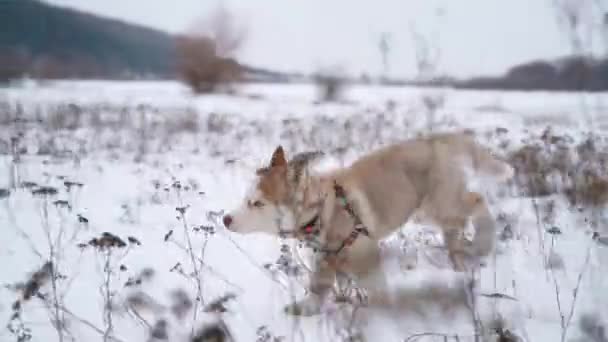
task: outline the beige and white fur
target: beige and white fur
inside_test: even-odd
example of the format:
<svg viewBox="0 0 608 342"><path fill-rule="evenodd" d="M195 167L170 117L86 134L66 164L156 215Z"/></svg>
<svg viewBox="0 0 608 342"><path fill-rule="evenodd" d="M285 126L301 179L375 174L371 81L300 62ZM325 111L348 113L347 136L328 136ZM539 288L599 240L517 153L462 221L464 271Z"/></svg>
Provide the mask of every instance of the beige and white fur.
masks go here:
<svg viewBox="0 0 608 342"><path fill-rule="evenodd" d="M483 147L476 143L472 134L465 132L435 134L407 140L381 148L357 160L351 166L320 174L312 173L308 165L319 153L303 153L288 161L280 145L274 152L269 166L259 170L257 182L241 207L224 217L224 223L229 230L240 233L263 232L277 235L280 229L295 231L319 214L321 231L319 242L334 249L352 232L354 220L338 203L332 186L335 180L345 189L349 201L371 235L360 236L337 256L317 258L310 286L310 296L286 308L288 313L308 315L319 313L321 304L333 286L337 270L354 275L361 287L366 288L370 301L385 301L386 280L381 268L379 240L384 239L404 225L416 210L441 228L451 261L456 270L463 271L469 259L487 256L493 251L495 236L495 222L482 196L467 189L468 175L467 164L477 173L492 176L499 180L505 180L513 176L512 168L494 157ZM476 234L471 243L460 236L470 219Z"/></svg>

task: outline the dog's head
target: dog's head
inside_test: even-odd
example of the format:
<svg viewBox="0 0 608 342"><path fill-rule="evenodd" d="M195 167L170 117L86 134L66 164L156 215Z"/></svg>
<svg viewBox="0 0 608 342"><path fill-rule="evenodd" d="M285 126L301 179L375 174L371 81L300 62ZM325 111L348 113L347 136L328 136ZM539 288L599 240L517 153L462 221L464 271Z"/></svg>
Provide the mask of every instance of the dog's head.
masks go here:
<svg viewBox="0 0 608 342"><path fill-rule="evenodd" d="M289 162L282 147L278 146L273 153L268 166L258 169L256 173L257 177L255 184L245 197L240 207L224 216L224 224L228 230L240 233L248 233L259 232L273 234L277 234L281 231L295 230L297 212L298 210L295 199L299 197L298 192L302 191L308 175L307 167L311 161L323 154L319 152L308 152L297 154Z"/></svg>

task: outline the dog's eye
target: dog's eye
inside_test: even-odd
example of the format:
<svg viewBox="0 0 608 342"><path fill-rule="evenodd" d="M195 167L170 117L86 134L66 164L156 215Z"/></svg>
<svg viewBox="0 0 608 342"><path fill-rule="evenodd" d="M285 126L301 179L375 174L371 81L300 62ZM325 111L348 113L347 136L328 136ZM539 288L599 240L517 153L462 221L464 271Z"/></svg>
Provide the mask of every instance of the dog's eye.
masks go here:
<svg viewBox="0 0 608 342"><path fill-rule="evenodd" d="M262 201L258 200L257 200L252 203L252 205L255 207L260 208L264 206L264 203Z"/></svg>

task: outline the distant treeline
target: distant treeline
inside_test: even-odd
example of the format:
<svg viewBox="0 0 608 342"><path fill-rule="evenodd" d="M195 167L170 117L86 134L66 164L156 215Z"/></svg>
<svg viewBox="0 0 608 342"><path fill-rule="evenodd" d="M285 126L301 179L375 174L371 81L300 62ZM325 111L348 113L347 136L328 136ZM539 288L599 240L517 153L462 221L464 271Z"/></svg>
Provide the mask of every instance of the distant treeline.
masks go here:
<svg viewBox="0 0 608 342"><path fill-rule="evenodd" d="M36 78L94 78L117 79L151 78L176 79L176 37L165 32L52 5L36 0L0 0L0 82L24 76ZM403 80L385 80L384 84L444 85L468 89L535 90L582 90L597 91L608 90L608 58L594 59L579 57L572 57L554 61L535 61L515 66L502 76L494 77L480 77L464 80L457 80L447 77L422 83ZM310 77L248 67L237 62L247 80L279 82L310 80ZM360 81L367 83L369 79Z"/></svg>
<svg viewBox="0 0 608 342"><path fill-rule="evenodd" d="M555 62L543 61L535 61L515 66L504 75L499 77L478 77L467 80L454 82L453 85L458 88L483 89L524 90L543 90L566 91L582 90L589 91L603 91L608 90L608 58L596 59L581 57L568 57Z"/></svg>

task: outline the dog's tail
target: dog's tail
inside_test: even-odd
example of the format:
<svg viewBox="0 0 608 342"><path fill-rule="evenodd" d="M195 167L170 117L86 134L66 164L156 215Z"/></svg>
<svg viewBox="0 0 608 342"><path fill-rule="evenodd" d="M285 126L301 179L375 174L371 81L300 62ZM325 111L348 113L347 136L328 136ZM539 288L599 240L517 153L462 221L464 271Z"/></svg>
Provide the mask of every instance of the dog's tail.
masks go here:
<svg viewBox="0 0 608 342"><path fill-rule="evenodd" d="M475 170L498 179L500 181L506 181L510 179L514 176L514 171L513 167L493 155L485 148L473 142L472 147L472 157Z"/></svg>

